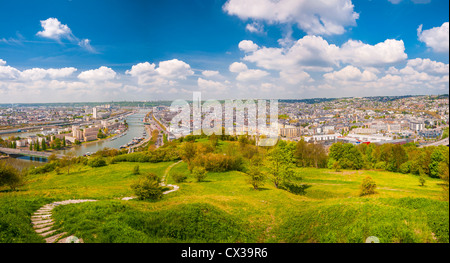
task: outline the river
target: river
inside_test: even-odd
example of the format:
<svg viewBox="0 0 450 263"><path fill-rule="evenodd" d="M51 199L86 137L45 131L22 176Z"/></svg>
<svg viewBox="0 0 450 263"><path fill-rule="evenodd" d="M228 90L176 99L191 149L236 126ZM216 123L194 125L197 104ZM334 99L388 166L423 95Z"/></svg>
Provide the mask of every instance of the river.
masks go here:
<svg viewBox="0 0 450 263"><path fill-rule="evenodd" d="M124 135L119 137L115 136L117 138L107 139L107 140L84 143L80 145L72 147L66 150L57 151L58 154L64 154L70 152L74 152L75 156L81 156L89 152L93 153L104 148L114 148L119 149L119 147L128 143L132 141L136 137L142 137L146 138L150 136L150 134L143 135L145 128L143 120L149 110L141 109L137 113L130 115L125 119L128 124L128 129ZM19 156L17 157L4 159L0 160L0 161L7 162L19 169L21 169L25 167L42 165L46 162L46 158L36 158L25 156ZM19 134L13 134L17 136Z"/></svg>

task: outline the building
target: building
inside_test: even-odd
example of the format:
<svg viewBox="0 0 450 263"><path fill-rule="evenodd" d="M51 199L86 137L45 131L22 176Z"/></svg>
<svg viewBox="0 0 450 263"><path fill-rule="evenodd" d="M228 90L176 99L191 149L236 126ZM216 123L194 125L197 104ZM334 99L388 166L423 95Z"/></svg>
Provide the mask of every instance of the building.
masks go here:
<svg viewBox="0 0 450 263"><path fill-rule="evenodd" d="M83 131L83 137L84 141L89 141L96 140L98 135L99 127L95 126L94 127L86 128Z"/></svg>
<svg viewBox="0 0 450 263"><path fill-rule="evenodd" d="M419 122L413 121L411 122L410 123L410 129L414 131L420 131L424 129L424 124L423 122Z"/></svg>
<svg viewBox="0 0 450 263"><path fill-rule="evenodd" d="M281 128L279 132L280 136L289 138L300 137L302 134L302 128L297 127L295 128Z"/></svg>

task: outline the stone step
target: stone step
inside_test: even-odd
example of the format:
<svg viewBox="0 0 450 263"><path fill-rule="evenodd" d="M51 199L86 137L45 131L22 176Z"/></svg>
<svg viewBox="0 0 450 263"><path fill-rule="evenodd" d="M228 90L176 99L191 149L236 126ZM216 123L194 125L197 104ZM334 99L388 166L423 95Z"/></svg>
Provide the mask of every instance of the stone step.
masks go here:
<svg viewBox="0 0 450 263"><path fill-rule="evenodd" d="M36 225L34 225L33 228L37 229L41 229L46 227L51 226L55 223L53 222L49 222L51 223L47 223ZM37 230L36 231L37 233Z"/></svg>
<svg viewBox="0 0 450 263"><path fill-rule="evenodd" d="M45 232L39 234L44 237L47 236L51 235L52 234L58 230L52 230Z"/></svg>
<svg viewBox="0 0 450 263"><path fill-rule="evenodd" d="M48 227L41 228L39 229L35 229L35 232L40 234L41 233L46 232L51 230L52 226L48 226Z"/></svg>
<svg viewBox="0 0 450 263"><path fill-rule="evenodd" d="M68 241L76 236L71 235L71 236L66 237L59 240L57 243L73 243ZM84 243L83 239L79 238L77 243Z"/></svg>
<svg viewBox="0 0 450 263"><path fill-rule="evenodd" d="M67 232L63 232L63 233L58 234L45 239L46 243L54 243L59 239L65 235L67 234Z"/></svg>
<svg viewBox="0 0 450 263"><path fill-rule="evenodd" d="M46 214L48 215L39 215L31 216L32 221L34 219L46 219L51 217L51 214Z"/></svg>
<svg viewBox="0 0 450 263"><path fill-rule="evenodd" d="M42 220L36 221L38 220L33 221L32 219L32 224L37 225L48 223L53 222L53 220L51 219L47 219L49 220Z"/></svg>
<svg viewBox="0 0 450 263"><path fill-rule="evenodd" d="M51 211L42 212L41 210L41 212L37 211L32 215L46 215L51 214Z"/></svg>

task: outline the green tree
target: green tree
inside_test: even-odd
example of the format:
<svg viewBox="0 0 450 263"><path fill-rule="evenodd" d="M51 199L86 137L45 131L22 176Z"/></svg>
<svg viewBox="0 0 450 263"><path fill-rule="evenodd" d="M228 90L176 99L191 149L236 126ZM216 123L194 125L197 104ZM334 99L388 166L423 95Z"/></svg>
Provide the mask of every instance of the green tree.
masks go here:
<svg viewBox="0 0 450 263"><path fill-rule="evenodd" d="M139 167L140 169L139 165L135 165L137 166L134 166L133 170L133 174L136 175L140 174L140 173L139 169L140 171Z"/></svg>
<svg viewBox="0 0 450 263"><path fill-rule="evenodd" d="M47 150L47 145L45 139L43 138L41 142L42 150L45 151Z"/></svg>
<svg viewBox="0 0 450 263"><path fill-rule="evenodd" d="M369 176L365 177L367 178L364 178L360 187L360 196L370 195L371 194L375 194L376 192L375 190L377 186L374 180Z"/></svg>
<svg viewBox="0 0 450 263"><path fill-rule="evenodd" d="M207 175L207 172L205 168L203 167L197 166L193 168L192 173L197 182L203 182Z"/></svg>
<svg viewBox="0 0 450 263"><path fill-rule="evenodd" d="M294 159L293 155L295 144L288 144L284 141L280 141L275 147L268 152L266 160L265 159L268 174L270 179L274 184L276 188L279 188L284 181L288 179L294 167Z"/></svg>
<svg viewBox="0 0 450 263"><path fill-rule="evenodd" d="M264 185L265 178L265 174L263 173L258 165L252 164L248 166L246 173L249 177L249 182L253 187L256 191L257 190L262 186Z"/></svg>
<svg viewBox="0 0 450 263"><path fill-rule="evenodd" d="M22 173L21 172L10 165L6 163L0 162L0 187L5 185L9 186L11 190L17 190L15 189L23 184L23 180L24 178Z"/></svg>
<svg viewBox="0 0 450 263"><path fill-rule="evenodd" d="M141 175L131 186L132 189L139 200L156 200L161 198L163 193L163 189L160 185L160 178L154 174L152 173L147 173L149 174Z"/></svg>
<svg viewBox="0 0 450 263"><path fill-rule="evenodd" d="M192 163L192 162L195 157L197 153L197 147L194 142L186 142L182 144L180 148L180 155L183 160L184 161L188 164L188 168L192 174L192 168L193 170Z"/></svg>

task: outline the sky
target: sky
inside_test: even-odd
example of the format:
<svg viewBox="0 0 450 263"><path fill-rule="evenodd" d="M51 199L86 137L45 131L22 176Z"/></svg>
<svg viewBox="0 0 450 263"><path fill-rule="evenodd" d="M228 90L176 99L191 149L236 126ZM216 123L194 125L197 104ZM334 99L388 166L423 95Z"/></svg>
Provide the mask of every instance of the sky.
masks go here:
<svg viewBox="0 0 450 263"><path fill-rule="evenodd" d="M130 1L108 0L44 0L0 0L0 103L144 101L190 99L195 91L202 91L202 99L291 99L410 95L449 94L449 0L198 0Z"/></svg>

